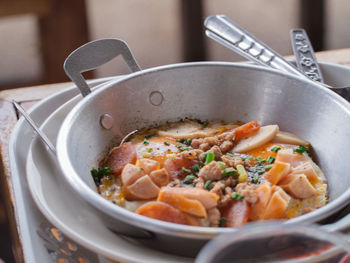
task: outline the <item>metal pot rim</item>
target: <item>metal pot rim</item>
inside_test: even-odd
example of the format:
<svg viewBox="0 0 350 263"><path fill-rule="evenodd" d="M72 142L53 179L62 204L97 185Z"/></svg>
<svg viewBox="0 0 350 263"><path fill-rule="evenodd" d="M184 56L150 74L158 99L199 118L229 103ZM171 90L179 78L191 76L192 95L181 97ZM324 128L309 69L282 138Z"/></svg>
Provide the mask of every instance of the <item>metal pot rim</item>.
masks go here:
<svg viewBox="0 0 350 263"><path fill-rule="evenodd" d="M68 129L71 125L72 120L74 120L81 106L93 100L95 96L116 85L138 77L160 71L171 70L176 68L209 66L210 67L222 66L227 67L240 67L266 72L270 74L278 74L290 79L303 82L309 86L316 87L327 96L336 101L350 116L350 104L343 98L322 86L312 81L288 73L284 73L278 70L263 67L255 65L227 62L194 62L188 63L171 64L147 69L132 73L120 79L110 81L97 90L88 95L79 102L66 117L60 129L57 140L57 155L60 167L66 179L74 190L85 200L100 211L129 224L151 231L161 233L170 234L174 236L189 237L197 239L207 239L222 233L232 233L237 229L208 227L199 227L175 224L161 221L139 215L124 208L120 207L105 199L83 182L81 178L77 175L69 160L67 152L68 150L65 143ZM315 222L326 217L325 214L337 208L345 206L350 198L350 189L348 189L337 198L323 207L304 215L286 221L285 223L304 223Z"/></svg>

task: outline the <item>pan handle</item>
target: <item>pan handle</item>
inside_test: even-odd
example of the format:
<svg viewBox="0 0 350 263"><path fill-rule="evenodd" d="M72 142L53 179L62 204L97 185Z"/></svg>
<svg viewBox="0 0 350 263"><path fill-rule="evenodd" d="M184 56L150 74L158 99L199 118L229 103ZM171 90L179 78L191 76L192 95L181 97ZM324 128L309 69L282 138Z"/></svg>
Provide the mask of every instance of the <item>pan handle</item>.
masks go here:
<svg viewBox="0 0 350 263"><path fill-rule="evenodd" d="M63 66L67 76L71 79L80 90L83 97L91 93L91 91L86 81L81 73L94 69L108 62L119 55L121 55L128 66L131 72L135 72L141 70L131 51L128 46L123 40L117 39L101 39L92 41L85 44L72 52L66 59Z"/></svg>

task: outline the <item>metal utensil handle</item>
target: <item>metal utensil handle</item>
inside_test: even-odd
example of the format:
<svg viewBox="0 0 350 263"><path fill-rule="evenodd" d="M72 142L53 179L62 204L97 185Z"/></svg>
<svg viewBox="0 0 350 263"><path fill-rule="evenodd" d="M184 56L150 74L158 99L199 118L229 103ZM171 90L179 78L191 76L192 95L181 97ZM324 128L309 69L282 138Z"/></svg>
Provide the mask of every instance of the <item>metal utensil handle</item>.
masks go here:
<svg viewBox="0 0 350 263"><path fill-rule="evenodd" d="M14 100L13 99L13 104L15 107L22 115L25 119L30 125L33 129L39 136L41 139L48 147L55 156L56 154L56 150L54 146L48 138L38 127L33 120L21 106Z"/></svg>
<svg viewBox="0 0 350 263"><path fill-rule="evenodd" d="M324 82L323 76L319 66L315 57L313 48L306 32L304 29L291 29L290 32L291 41L293 50L296 60L296 64L299 70L303 72L307 76L311 79L315 81Z"/></svg>
<svg viewBox="0 0 350 263"><path fill-rule="evenodd" d="M246 58L262 65L270 67L305 77L304 74L286 60L276 52L245 30L225 16L223 15L215 15L207 18L204 23L207 36L215 40L238 53Z"/></svg>
<svg viewBox="0 0 350 263"><path fill-rule="evenodd" d="M127 44L123 41L119 39L101 39L92 41L85 44L72 52L66 59L64 63L64 69L67 75L75 84L79 88L82 95L84 97L90 93L92 93L86 81L81 73L87 71L94 69L108 62L119 55L121 55L131 71L132 72L140 71L141 69L138 64L133 55Z"/></svg>

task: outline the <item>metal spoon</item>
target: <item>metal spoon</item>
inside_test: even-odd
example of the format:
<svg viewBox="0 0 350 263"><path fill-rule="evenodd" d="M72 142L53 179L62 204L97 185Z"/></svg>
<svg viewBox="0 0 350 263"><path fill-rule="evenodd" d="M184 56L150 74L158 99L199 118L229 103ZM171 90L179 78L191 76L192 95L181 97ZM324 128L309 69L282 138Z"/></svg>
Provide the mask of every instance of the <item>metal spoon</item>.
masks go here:
<svg viewBox="0 0 350 263"><path fill-rule="evenodd" d="M39 136L39 137L48 147L53 154L56 155L56 150L54 146L51 142L49 138L44 134L36 124L34 121L28 114L20 105L17 101L13 100L12 102L17 110L22 114L25 119L30 125L33 129ZM138 130L134 130L123 137L119 145L119 147L125 142L129 139L129 137L137 132L138 132Z"/></svg>
<svg viewBox="0 0 350 263"><path fill-rule="evenodd" d="M12 101L15 107L23 116L30 125L39 136L41 139L48 147L53 154L56 155L56 150L54 146L48 138L38 127L33 120L21 106L14 100Z"/></svg>
<svg viewBox="0 0 350 263"><path fill-rule="evenodd" d="M305 30L303 29L291 29L290 34L291 42L296 62L297 68L302 72L308 77L313 80L318 81L324 84L324 79L316 58L312 45Z"/></svg>
<svg viewBox="0 0 350 263"><path fill-rule="evenodd" d="M281 70L282 71L290 73L306 78L309 78L275 51L259 40L257 38L223 15L213 15L215 16L210 16L205 20L204 24L207 36L213 39L248 59L261 65ZM350 101L350 87L332 87L326 84L318 82L320 84L334 91L346 99Z"/></svg>

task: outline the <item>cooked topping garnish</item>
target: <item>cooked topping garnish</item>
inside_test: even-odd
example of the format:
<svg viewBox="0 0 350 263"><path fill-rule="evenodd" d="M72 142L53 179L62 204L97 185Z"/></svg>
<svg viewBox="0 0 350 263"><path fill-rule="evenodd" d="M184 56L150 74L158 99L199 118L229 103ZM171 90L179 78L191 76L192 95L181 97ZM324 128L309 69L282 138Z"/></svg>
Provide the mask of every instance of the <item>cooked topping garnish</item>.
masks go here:
<svg viewBox="0 0 350 263"><path fill-rule="evenodd" d="M244 199L244 196L242 195L237 194L239 193L234 193L234 196L233 194L231 198L233 199L231 200L236 200L240 201Z"/></svg>
<svg viewBox="0 0 350 263"><path fill-rule="evenodd" d="M225 217L221 217L219 222L219 226L221 227L224 226L225 222L226 224L227 219Z"/></svg>
<svg viewBox="0 0 350 263"><path fill-rule="evenodd" d="M220 166L221 170L224 170L226 168L226 164L223 162L219 161L216 163Z"/></svg>
<svg viewBox="0 0 350 263"><path fill-rule="evenodd" d="M184 139L183 143L189 146L191 145L191 141L193 141L189 138L185 140Z"/></svg>
<svg viewBox="0 0 350 263"><path fill-rule="evenodd" d="M271 148L271 151L276 152L278 152L281 148L277 146L273 146L275 147Z"/></svg>
<svg viewBox="0 0 350 263"><path fill-rule="evenodd" d="M304 152L310 154L310 144L293 134L279 131L278 125L261 126L255 121L244 124L236 122L227 124L220 121L201 122L186 119L176 123L171 123L160 127L142 130L128 138L129 142L124 142L121 146L113 148L101 163L100 168L90 170L100 195L113 202L139 214L160 220L174 223L198 226L223 227L239 227L250 221L273 219L288 219L316 209L326 204L327 196L327 185L323 174L318 166Z"/></svg>
<svg viewBox="0 0 350 263"><path fill-rule="evenodd" d="M212 186L212 182L213 181L210 180L206 181L206 182L204 186L204 189L209 190L210 190L214 187Z"/></svg>
<svg viewBox="0 0 350 263"><path fill-rule="evenodd" d="M229 168L225 168L223 171L223 177L229 177L227 176L237 177L237 170L233 169L235 168L230 167Z"/></svg>
<svg viewBox="0 0 350 263"><path fill-rule="evenodd" d="M107 175L112 173L112 171L110 167L105 167L101 168L96 169L96 168L91 169L91 171L90 172L93 178L95 183L98 184L99 184L103 176Z"/></svg>
<svg viewBox="0 0 350 263"><path fill-rule="evenodd" d="M183 181L183 183L188 184L189 184L193 183L194 179L198 178L197 177L193 175L188 175L188 177L187 175Z"/></svg>
<svg viewBox="0 0 350 263"><path fill-rule="evenodd" d="M243 165L237 165L237 168L236 166L239 175L238 180L240 183L243 182L248 179L248 175Z"/></svg>
<svg viewBox="0 0 350 263"><path fill-rule="evenodd" d="M271 155L267 160L267 162L272 163L275 161L275 157L271 157Z"/></svg>
<svg viewBox="0 0 350 263"><path fill-rule="evenodd" d="M187 169L184 167L182 167L182 171L185 173L190 174L192 174L192 171L188 169Z"/></svg>
<svg viewBox="0 0 350 263"><path fill-rule="evenodd" d="M204 156L205 156L205 165L207 165L211 162L214 161L215 157L216 156L212 153L210 152L206 152Z"/></svg>
<svg viewBox="0 0 350 263"><path fill-rule="evenodd" d="M200 167L196 164L195 165L194 164L192 168L195 173L198 173L200 171Z"/></svg>
<svg viewBox="0 0 350 263"><path fill-rule="evenodd" d="M306 153L310 154L310 152L308 148L302 145L299 145L298 148L294 149L294 151L301 154L305 152L308 152Z"/></svg>

